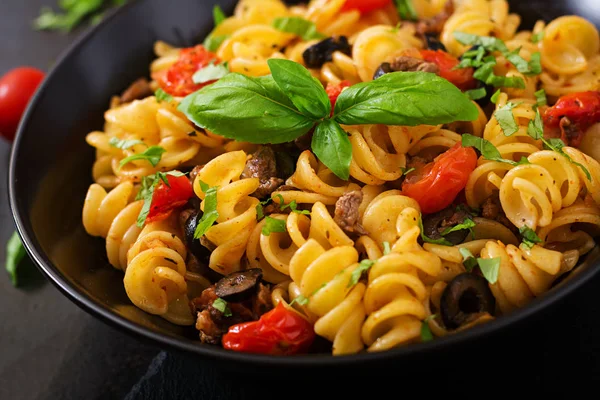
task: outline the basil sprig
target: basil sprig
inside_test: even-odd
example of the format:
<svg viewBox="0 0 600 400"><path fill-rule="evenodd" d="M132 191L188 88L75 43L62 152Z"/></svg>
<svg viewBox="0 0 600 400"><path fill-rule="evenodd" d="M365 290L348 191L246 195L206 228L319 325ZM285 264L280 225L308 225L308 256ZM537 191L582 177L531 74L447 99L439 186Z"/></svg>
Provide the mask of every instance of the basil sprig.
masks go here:
<svg viewBox="0 0 600 400"><path fill-rule="evenodd" d="M509 102L504 106L499 108L495 111L494 115L502 130L505 136L510 136L518 132L519 128L514 115L513 109L519 105Z"/></svg>
<svg viewBox="0 0 600 400"><path fill-rule="evenodd" d="M260 144L290 142L316 128L312 143L313 150L319 159L340 178L348 179L350 162L352 158L352 147L347 135L340 125L380 124L414 126L423 124L434 125L460 121L470 121L478 118L478 110L464 94L452 84L434 74L419 72L396 72L387 74L377 80L356 85L344 90L339 97L332 116L330 102L323 86L301 65L288 60L272 59L267 62L273 75L255 78L232 73L188 96L180 103L179 110L198 126L230 139Z"/></svg>
<svg viewBox="0 0 600 400"><path fill-rule="evenodd" d="M294 34L301 37L303 40L307 41L315 39L324 39L326 36L318 32L315 23L299 17L281 17L274 20L272 25L276 29L283 32Z"/></svg>
<svg viewBox="0 0 600 400"><path fill-rule="evenodd" d="M470 134L463 134L461 142L462 147L472 147L478 150L484 158L491 161L495 161L509 164L515 166L525 164L530 164L527 158L523 157L517 162L512 160L504 159L498 149L489 141L480 137L475 136Z"/></svg>
<svg viewBox="0 0 600 400"><path fill-rule="evenodd" d="M18 284L18 277L17 270L19 265L24 257L26 253L25 249L17 232L15 231L9 240L7 244L6 251L6 261L5 266L8 273L11 279L12 284L16 287Z"/></svg>

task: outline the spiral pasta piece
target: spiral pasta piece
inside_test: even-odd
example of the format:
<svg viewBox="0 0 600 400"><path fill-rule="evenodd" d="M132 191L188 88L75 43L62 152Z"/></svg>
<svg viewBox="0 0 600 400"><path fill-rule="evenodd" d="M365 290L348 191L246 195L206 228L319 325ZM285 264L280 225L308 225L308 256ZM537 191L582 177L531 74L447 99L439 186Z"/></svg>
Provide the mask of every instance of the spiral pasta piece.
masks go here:
<svg viewBox="0 0 600 400"><path fill-rule="evenodd" d="M106 238L113 222L117 216L130 202L134 188L132 182L123 182L108 193L103 187L97 184L92 184L89 189L86 196L83 209L83 224L87 233L92 236L98 236Z"/></svg>

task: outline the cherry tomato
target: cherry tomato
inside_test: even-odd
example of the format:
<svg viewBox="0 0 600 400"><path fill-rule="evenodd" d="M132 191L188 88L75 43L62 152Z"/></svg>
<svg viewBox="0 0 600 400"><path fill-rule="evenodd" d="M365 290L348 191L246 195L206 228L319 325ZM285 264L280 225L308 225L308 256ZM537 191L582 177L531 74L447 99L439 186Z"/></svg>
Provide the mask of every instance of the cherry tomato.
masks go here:
<svg viewBox="0 0 600 400"><path fill-rule="evenodd" d="M350 82L346 81L343 81L338 84L333 85L328 83L326 90L328 96L331 102L332 108L332 114L336 103L337 99L343 90L343 89L351 86Z"/></svg>
<svg viewBox="0 0 600 400"><path fill-rule="evenodd" d="M356 9L362 14L366 13L385 7L390 4L393 0L347 0L343 7L341 11L347 11Z"/></svg>
<svg viewBox="0 0 600 400"><path fill-rule="evenodd" d="M440 211L452 204L459 193L465 188L468 178L477 165L477 154L473 148L465 148L459 143L439 156L432 162L413 172L409 173L402 186L403 194L416 200L419 204L423 213L428 214Z"/></svg>
<svg viewBox="0 0 600 400"><path fill-rule="evenodd" d="M442 50L421 50L420 53L424 60L428 62L435 63L440 69L440 76L452 83L460 89L464 91L476 88L476 81L473 77L474 72L473 68L454 69L460 62L457 58Z"/></svg>
<svg viewBox="0 0 600 400"><path fill-rule="evenodd" d="M44 78L44 73L37 69L29 67L19 67L10 71L0 78L0 134L10 140L14 138L19 122L32 96Z"/></svg>
<svg viewBox="0 0 600 400"><path fill-rule="evenodd" d="M295 312L289 309L280 302L277 307L264 315L257 321L239 324L232 326L222 340L223 348L243 352L276 355L287 355L298 354L307 352L315 338L315 334L312 324Z"/></svg>
<svg viewBox="0 0 600 400"><path fill-rule="evenodd" d="M199 84L193 83L193 75L199 70L209 65L211 61L216 64L220 62L217 56L205 49L201 44L194 47L182 49L178 61L167 70L153 75L153 77L159 84L163 90L173 96L181 97L186 96L200 89L201 88L214 82L215 80Z"/></svg>
<svg viewBox="0 0 600 400"><path fill-rule="evenodd" d="M192 185L186 176L175 176L167 174L166 177L169 183L168 187L162 179L154 190L150 209L146 221L147 223L162 220L166 218L176 209L185 205L194 195Z"/></svg>
<svg viewBox="0 0 600 400"><path fill-rule="evenodd" d="M573 128L569 130L568 136L563 128L561 135L562 140L568 145L578 147L583 137L583 133L591 126L596 123L600 122L600 92L596 91L589 91L566 95L560 98L553 107L547 109L544 115L544 122L545 126L550 132L550 136L556 136L561 126L561 120L565 117L569 118L570 123Z"/></svg>

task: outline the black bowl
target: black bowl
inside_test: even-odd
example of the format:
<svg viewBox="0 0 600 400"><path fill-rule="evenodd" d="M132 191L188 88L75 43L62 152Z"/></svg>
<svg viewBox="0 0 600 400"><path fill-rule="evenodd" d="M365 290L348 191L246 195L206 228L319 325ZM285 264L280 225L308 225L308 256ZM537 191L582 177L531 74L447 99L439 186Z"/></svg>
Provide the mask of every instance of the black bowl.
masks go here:
<svg viewBox="0 0 600 400"><path fill-rule="evenodd" d="M66 295L85 310L129 332L164 346L220 361L229 366L296 367L326 368L331 366L378 370L390 364L436 354L440 351L472 346L480 338L516 324L548 307L579 287L598 272L599 249L591 253L570 278L524 308L500 319L464 332L427 343L407 346L377 354L361 354L334 358L326 353L294 357L277 357L242 354L200 344L194 329L178 327L133 306L127 298L122 283L123 275L108 264L103 240L87 236L81 222L82 205L89 185L94 152L84 141L86 133L102 127L103 114L112 95L120 92L139 76L147 75L154 42L159 39L183 46L190 46L198 41L212 29L212 6L217 1L180 0L169 2L162 0L140 0L127 6L81 38L59 61L34 98L19 129L11 158L9 186L10 203L17 226L28 252L48 278ZM514 1L511 8L525 17L522 26L531 27L538 18L547 20L569 13L583 15L600 25L600 10L596 8L596 0L549 1L544 0ZM226 11L232 11L235 0L219 1Z"/></svg>

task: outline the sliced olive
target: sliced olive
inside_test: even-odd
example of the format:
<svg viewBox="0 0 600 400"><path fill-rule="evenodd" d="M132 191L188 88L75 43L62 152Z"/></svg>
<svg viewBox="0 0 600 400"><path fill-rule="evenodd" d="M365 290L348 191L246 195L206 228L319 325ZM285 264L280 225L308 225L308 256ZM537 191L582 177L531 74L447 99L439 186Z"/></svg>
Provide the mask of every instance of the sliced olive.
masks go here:
<svg viewBox="0 0 600 400"><path fill-rule="evenodd" d="M390 63L386 62L383 62L378 68L375 72L373 77L373 81L388 73L394 72L392 68Z"/></svg>
<svg viewBox="0 0 600 400"><path fill-rule="evenodd" d="M193 212L188 218L185 223L184 230L186 243L187 247L198 260L201 264L208 265L210 260L211 252L209 249L201 244L200 240L194 238L194 236L198 222L202 218L201 212Z"/></svg>
<svg viewBox="0 0 600 400"><path fill-rule="evenodd" d="M251 298L256 292L263 275L261 269L256 268L237 272L227 275L216 283L215 292L217 296L229 302L240 302Z"/></svg>
<svg viewBox="0 0 600 400"><path fill-rule="evenodd" d="M436 34L428 33L426 33L425 35L426 45L427 43L427 48L434 51L441 50L447 52L445 45L441 42Z"/></svg>
<svg viewBox="0 0 600 400"><path fill-rule="evenodd" d="M468 273L464 273L455 277L448 285L442 294L440 305L440 310L443 322L448 329L455 329L472 320L477 314L484 313L494 314L495 310L495 299L489 287L486 279L480 276Z"/></svg>
<svg viewBox="0 0 600 400"><path fill-rule="evenodd" d="M339 51L347 55L351 55L351 47L346 37L344 36L335 36L326 39L306 49L303 54L303 58L306 66L309 68L321 68L324 63L332 61L332 56L334 52Z"/></svg>
<svg viewBox="0 0 600 400"><path fill-rule="evenodd" d="M425 235L433 239L441 239L442 237L454 245L462 243L467 237L469 233L469 230L465 229L452 232L444 236L440 233L453 226L451 225L444 226L444 222L452 217L456 212L451 208L447 208L436 213L423 216L423 227ZM460 218L461 222L465 218ZM464 217L467 216L466 212Z"/></svg>

